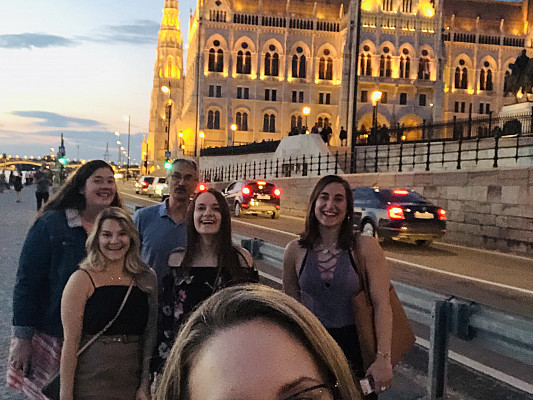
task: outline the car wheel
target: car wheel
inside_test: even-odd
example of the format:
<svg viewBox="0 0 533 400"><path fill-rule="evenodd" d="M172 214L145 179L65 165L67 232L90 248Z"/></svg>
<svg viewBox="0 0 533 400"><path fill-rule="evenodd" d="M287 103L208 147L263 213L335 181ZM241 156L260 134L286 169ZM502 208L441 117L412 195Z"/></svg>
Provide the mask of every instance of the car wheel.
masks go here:
<svg viewBox="0 0 533 400"><path fill-rule="evenodd" d="M240 204L237 201L235 204L234 214L235 212L235 217L240 217L242 215L241 210Z"/></svg>
<svg viewBox="0 0 533 400"><path fill-rule="evenodd" d="M369 236L376 237L376 230L374 225L372 221L368 220L366 220L361 227L361 233Z"/></svg>
<svg viewBox="0 0 533 400"><path fill-rule="evenodd" d="M278 219L279 217L279 211L277 212L273 212L271 216L272 219Z"/></svg>
<svg viewBox="0 0 533 400"><path fill-rule="evenodd" d="M416 240L416 245L420 247L426 247L430 245L434 241L430 240Z"/></svg>

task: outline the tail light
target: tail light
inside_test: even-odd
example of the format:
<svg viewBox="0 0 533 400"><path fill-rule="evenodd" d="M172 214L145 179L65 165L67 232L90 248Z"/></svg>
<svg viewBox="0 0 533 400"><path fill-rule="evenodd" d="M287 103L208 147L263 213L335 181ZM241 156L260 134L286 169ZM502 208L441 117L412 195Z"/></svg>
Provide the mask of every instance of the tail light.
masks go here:
<svg viewBox="0 0 533 400"><path fill-rule="evenodd" d="M203 192L207 191L208 187L204 183L200 183L198 186L198 190L199 192Z"/></svg>
<svg viewBox="0 0 533 400"><path fill-rule="evenodd" d="M251 190L248 186L244 186L241 190L242 194L246 196L251 194Z"/></svg>
<svg viewBox="0 0 533 400"><path fill-rule="evenodd" d="M393 194L398 195L406 195L410 193L406 190L402 189L395 189L394 191L393 189Z"/></svg>
<svg viewBox="0 0 533 400"><path fill-rule="evenodd" d="M141 183L142 187L147 187L148 185L149 184L145 181L144 181Z"/></svg>
<svg viewBox="0 0 533 400"><path fill-rule="evenodd" d="M404 219L404 213L402 207L392 206L387 209L389 218L394 219Z"/></svg>
<svg viewBox="0 0 533 400"><path fill-rule="evenodd" d="M448 220L447 219L446 210L439 208L438 210L439 220L444 221Z"/></svg>
<svg viewBox="0 0 533 400"><path fill-rule="evenodd" d="M264 186L266 185L266 181L257 181L257 185Z"/></svg>
<svg viewBox="0 0 533 400"><path fill-rule="evenodd" d="M273 191L273 194L277 197L279 197L281 194L281 192L279 188L275 188Z"/></svg>

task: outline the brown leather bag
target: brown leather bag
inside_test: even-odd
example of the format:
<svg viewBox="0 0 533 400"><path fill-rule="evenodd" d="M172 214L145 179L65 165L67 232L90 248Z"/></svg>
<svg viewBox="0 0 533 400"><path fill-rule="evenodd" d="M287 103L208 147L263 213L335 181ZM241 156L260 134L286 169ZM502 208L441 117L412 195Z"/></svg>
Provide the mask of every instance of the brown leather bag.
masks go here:
<svg viewBox="0 0 533 400"><path fill-rule="evenodd" d="M357 245L355 251L352 253L355 264L356 271L360 279L362 290L356 295L352 297L352 309L359 339L365 371L373 363L376 357L377 349L377 344L374 320L374 311L370 295L367 270L367 263L371 266L372 260L367 260L362 257ZM392 284L391 283L389 293L393 319L392 324L391 357L391 363L394 367L413 346L415 342L415 337L412 330L410 322L407 317L400 301ZM358 244L359 240L355 242Z"/></svg>

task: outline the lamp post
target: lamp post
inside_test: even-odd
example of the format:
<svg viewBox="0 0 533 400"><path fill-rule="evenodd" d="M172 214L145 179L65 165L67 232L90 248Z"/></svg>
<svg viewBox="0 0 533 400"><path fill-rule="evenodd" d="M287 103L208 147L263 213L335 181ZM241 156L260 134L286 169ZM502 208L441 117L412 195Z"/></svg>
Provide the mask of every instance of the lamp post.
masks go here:
<svg viewBox="0 0 533 400"><path fill-rule="evenodd" d="M200 144L200 154L203 147L205 135L203 131L201 131L199 132Z"/></svg>
<svg viewBox="0 0 533 400"><path fill-rule="evenodd" d="M118 152L117 163L117 167L119 166L120 162L120 155L121 151L120 146L121 148L120 133L118 132L114 132L115 136L117 136L117 142L116 142L118 146Z"/></svg>
<svg viewBox="0 0 533 400"><path fill-rule="evenodd" d="M306 107L303 108L303 113L305 117L305 124L306 134L308 130L308 116L310 113L310 108L306 106Z"/></svg>
<svg viewBox="0 0 533 400"><path fill-rule="evenodd" d="M382 92L380 91L374 91L372 94L373 113L372 116L372 133L371 131L372 140L376 145L377 143L377 133L378 111L378 104L382 97Z"/></svg>
<svg viewBox="0 0 533 400"><path fill-rule="evenodd" d="M128 124L128 131L127 150L127 156L126 175L126 180L130 179L129 178L129 174L130 156L130 115L128 115L123 117L124 120L127 120Z"/></svg>

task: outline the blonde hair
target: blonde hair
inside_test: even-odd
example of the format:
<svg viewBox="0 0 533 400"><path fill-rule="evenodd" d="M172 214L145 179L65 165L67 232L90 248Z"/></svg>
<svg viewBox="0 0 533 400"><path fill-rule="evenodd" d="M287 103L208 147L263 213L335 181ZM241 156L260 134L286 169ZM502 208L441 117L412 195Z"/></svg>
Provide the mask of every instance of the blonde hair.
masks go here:
<svg viewBox="0 0 533 400"><path fill-rule="evenodd" d="M107 259L101 251L99 244L99 238L102 228L103 222L109 219L117 221L124 230L130 239L130 245L125 256L124 269L126 273L132 277L143 291L151 292L156 289L142 284L145 280L143 277L150 272L149 267L140 260L140 240L138 231L131 218L122 208L116 207L110 207L103 210L97 217L94 226L87 239L85 246L87 254L86 258L79 264L81 269L93 271L103 271L106 269Z"/></svg>
<svg viewBox="0 0 533 400"><path fill-rule="evenodd" d="M198 355L207 341L219 332L234 326L257 319L269 321L284 329L307 349L331 386L336 386L335 400L357 400L361 398L355 386L349 366L343 352L316 317L306 308L294 299L277 290L258 284L246 284L229 287L218 292L203 302L197 310L193 312L179 333L168 357L156 398L160 400L186 400L190 398L189 377Z"/></svg>

